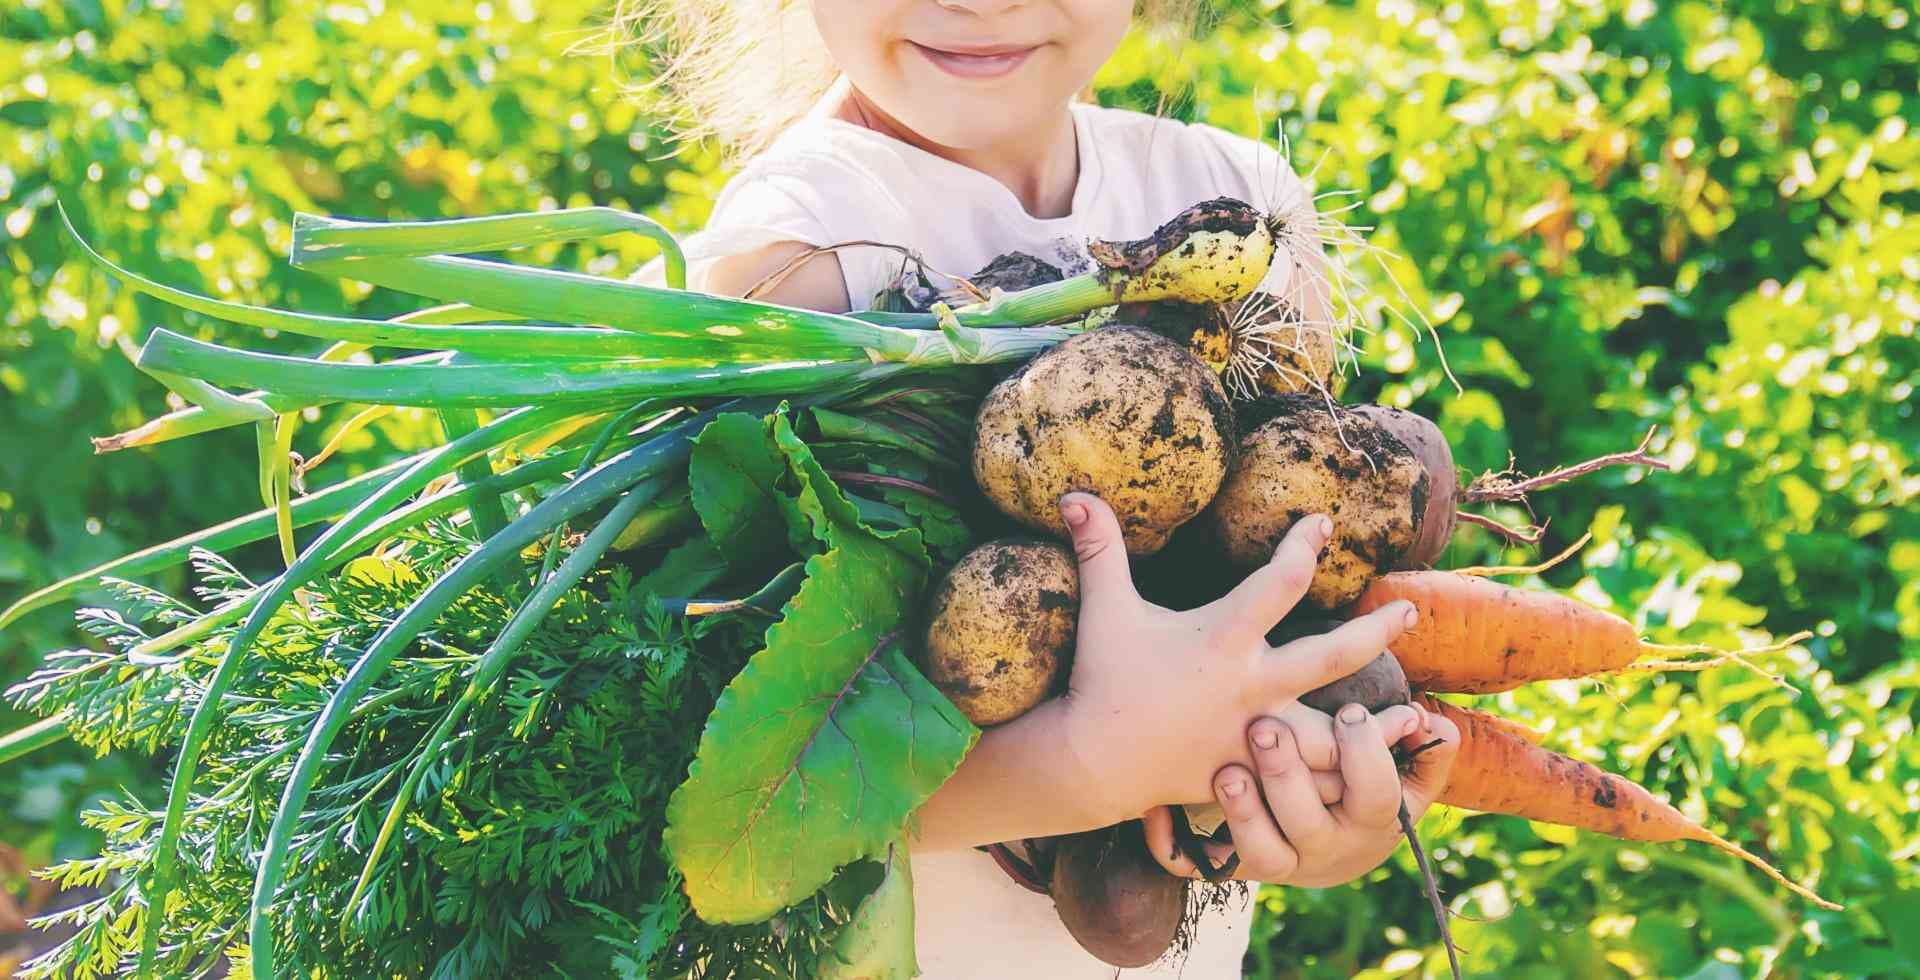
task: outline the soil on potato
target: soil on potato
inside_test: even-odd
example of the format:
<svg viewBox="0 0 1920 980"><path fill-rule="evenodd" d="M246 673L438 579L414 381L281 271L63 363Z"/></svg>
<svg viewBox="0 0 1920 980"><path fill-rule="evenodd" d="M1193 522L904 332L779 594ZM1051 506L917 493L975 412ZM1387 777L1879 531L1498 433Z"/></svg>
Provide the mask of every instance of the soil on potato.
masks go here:
<svg viewBox="0 0 1920 980"><path fill-rule="evenodd" d="M1089 243L1088 250L1097 265L1108 272L1136 276L1145 272L1164 256L1183 248L1194 248L1189 240L1193 235L1210 232L1228 232L1238 236L1251 235L1260 220L1259 213L1244 202L1230 198L1217 198L1195 205L1163 224L1145 238L1123 242L1095 241Z"/></svg>
<svg viewBox="0 0 1920 980"><path fill-rule="evenodd" d="M986 294L997 288L1009 293L1052 282L1062 281L1065 277L1061 269L1030 254L1016 251L1000 254L967 280L975 287Z"/></svg>
<svg viewBox="0 0 1920 980"><path fill-rule="evenodd" d="M916 660L928 679L978 725L991 725L1008 721L1063 689L1070 671L1078 609L1077 568L1069 550L1054 542L1015 539L987 542L967 554L947 572L931 596L929 622Z"/></svg>

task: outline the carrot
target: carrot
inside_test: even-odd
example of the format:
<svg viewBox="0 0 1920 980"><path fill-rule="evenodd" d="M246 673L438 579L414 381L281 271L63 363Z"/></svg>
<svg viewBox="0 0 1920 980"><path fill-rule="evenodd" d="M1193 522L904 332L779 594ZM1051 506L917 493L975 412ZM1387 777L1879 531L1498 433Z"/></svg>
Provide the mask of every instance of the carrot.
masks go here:
<svg viewBox="0 0 1920 980"><path fill-rule="evenodd" d="M1489 714L1419 694L1421 705L1450 719L1460 730L1462 741L1439 802L1477 811L1515 816L1597 832L1624 839L1653 842L1695 841L1707 843L1754 865L1784 887L1826 909L1842 908L1787 878L1764 860L1696 823L1636 783L1533 743L1523 727Z"/></svg>
<svg viewBox="0 0 1920 980"><path fill-rule="evenodd" d="M1555 593L1520 589L1482 578L1444 571L1402 571L1376 578L1351 608L1351 615L1360 615L1402 598L1419 609L1419 623L1396 641L1392 649L1416 690L1451 693L1491 693L1511 690L1534 681L1582 677L1626 670L1696 670L1736 662L1786 687L1785 682L1752 663L1744 654L1773 650L1806 638L1802 633L1772 646L1734 653L1700 645L1665 645L1643 642L1634 626L1622 617ZM1708 658L1635 664L1643 655L1712 653Z"/></svg>
<svg viewBox="0 0 1920 980"><path fill-rule="evenodd" d="M1485 729L1498 734L1504 739L1509 738L1517 739L1530 745L1544 745L1548 735L1508 718L1459 706L1424 693L1415 693L1412 698L1430 712L1442 714L1455 722L1466 737L1469 719L1477 729Z"/></svg>

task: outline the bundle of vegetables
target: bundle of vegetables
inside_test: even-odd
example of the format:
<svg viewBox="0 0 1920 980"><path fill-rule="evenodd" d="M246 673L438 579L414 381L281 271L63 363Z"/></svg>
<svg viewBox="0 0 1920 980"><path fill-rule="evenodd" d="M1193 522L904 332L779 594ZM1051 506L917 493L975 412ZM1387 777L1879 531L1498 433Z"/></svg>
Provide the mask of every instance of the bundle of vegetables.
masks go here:
<svg viewBox="0 0 1920 980"><path fill-rule="evenodd" d="M0 624L104 581L119 591L122 609L83 611L82 620L110 649L57 652L12 696L48 719L8 742L13 755L67 734L98 750L171 750L176 769L163 807L123 800L90 817L108 838L104 855L54 869L66 884L106 889L101 899L57 915L80 932L34 966L38 973L188 975L227 955L253 973L500 975L538 970L804 974L911 955L900 835L910 813L956 766L977 732L907 661L908 630L930 568L972 543L962 459L991 363L1018 361L1072 334L1078 318L1121 299L1209 301L1245 293L1269 266L1269 225L1246 206L1214 202L1172 222L1166 240L1209 247L1128 270L1108 269L929 312L838 316L690 293L673 238L641 217L597 209L423 223L363 223L300 215L292 261L449 304L386 321L282 311L190 295L116 266L73 235L84 252L127 287L209 317L333 342L312 359L260 354L153 330L136 361L191 406L96 444L108 452L251 423L261 448L262 511L94 568L28 596L0 615ZM343 432L396 405L438 412L445 444L300 497L291 437L304 412L360 404ZM461 256L619 232L643 233L662 245L669 289ZM286 570L249 582L214 553L277 536ZM204 580L197 605L133 585L125 579L191 560Z"/></svg>
<svg viewBox="0 0 1920 980"><path fill-rule="evenodd" d="M383 225L300 216L292 261L448 304L387 321L271 310L182 293L87 253L128 287L203 315L334 342L312 359L259 354L153 330L137 362L192 406L98 443L105 452L251 423L259 434L263 510L49 585L0 615L0 624L105 580L124 601L81 618L109 649L56 652L12 697L49 719L6 743L10 753L67 735L99 750L172 751L176 769L163 807L123 799L90 817L109 842L103 855L54 869L64 883L102 888L102 898L56 916L80 931L33 966L38 975L193 975L225 955L253 976L578 974L891 976L912 974L911 888L903 828L979 735L1059 689L1070 660L1076 574L1071 557L1049 542L989 543L1018 526L1059 534L1054 502L1067 489L1096 491L1120 513L1140 577L1169 596L1218 584L1190 571L1252 560L1307 512L1332 512L1341 528L1309 599L1326 609L1362 608L1439 555L1459 502L1515 499L1556 479L1458 481L1432 426L1407 413L1335 407L1337 335L1296 300L1254 294L1278 255L1295 286L1319 274L1292 216L1211 200L1182 214L1144 241L1091 245L1092 273L946 301L842 317L688 292L672 237L642 218L601 209ZM1063 919L1091 950L1116 962L1150 961L1175 941L1188 890L1139 852L1138 828L1119 827L1041 853ZM342 404L366 406L343 431L395 405L438 412L445 444L298 497L291 440L302 413ZM1572 770L1612 816L1653 813L1651 796L1539 748L1488 750L1513 728L1490 718L1467 734L1451 793L1459 803L1635 837L1650 824L1499 797L1500 765ZM464 254L630 231L662 244L669 289L476 259ZM1636 647L1603 664L1552 657L1463 686L1409 663L1420 692L1478 690L1622 667ZM277 536L286 570L252 582L214 553ZM200 569L199 605L124 581L187 560ZM1545 618L1509 643L1564 641L1573 621ZM1154 917L1145 927L1123 921L1116 896ZM1187 850L1202 860L1221 844L1189 835Z"/></svg>

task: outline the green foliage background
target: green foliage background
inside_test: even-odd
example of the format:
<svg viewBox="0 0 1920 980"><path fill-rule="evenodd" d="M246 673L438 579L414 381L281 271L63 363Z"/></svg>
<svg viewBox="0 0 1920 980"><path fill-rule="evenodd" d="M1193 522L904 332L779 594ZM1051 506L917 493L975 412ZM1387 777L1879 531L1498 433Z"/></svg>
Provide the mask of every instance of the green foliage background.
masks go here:
<svg viewBox="0 0 1920 980"><path fill-rule="evenodd" d="M1387 270L1433 318L1463 393L1448 385L1430 340L1380 314L1351 396L1412 406L1439 420L1468 468L1540 467L1628 447L1652 425L1677 474L1610 474L1541 498L1551 551L1590 529L1594 544L1545 580L1629 617L1660 641L1739 644L1809 628L1817 637L1777 661L1805 692L1797 699L1741 672L1546 686L1496 698L1500 710L1551 731L1555 746L1666 791L1682 809L1849 906L1843 913L1812 910L1706 848L1628 845L1503 819L1434 814L1423 828L1464 919L1455 930L1475 973L1506 976L1895 976L1920 974L1920 747L1913 735L1920 652L1920 423L1914 418L1920 278L1920 25L1906 0L1465 0L1239 4L1177 57L1134 40L1099 79L1100 98L1290 142L1297 169L1358 194L1352 215L1392 257L1370 265L1375 295L1394 295ZM51 205L61 187L115 257L171 283L260 303L385 316L404 308L398 298L291 271L284 262L294 210L381 217L447 216L594 203L647 211L679 229L696 229L725 175L710 151L674 150L620 91L608 60L567 53L605 9L594 1L209 3L27 0L0 13L0 603L69 571L255 507L253 450L244 432L95 458L84 441L167 409L164 391L129 367L120 348L158 324L218 338L222 328L114 290L66 252ZM1325 891L1266 889L1250 971L1260 977L1398 976L1437 970L1433 931L1404 853L1359 884ZM0 838L39 862L96 847L73 814L107 787L157 787L155 768L62 747L0 769ZM336 480L428 438L425 419L402 413L357 436L321 476ZM65 608L39 614L0 638L5 675L22 678L39 652L78 642ZM592 248L548 247L533 259L613 274L644 259L646 246L616 241ZM1449 562L1524 558L1467 535ZM243 566L270 567L271 547L234 556ZM329 433L317 424L301 435L308 453Z"/></svg>

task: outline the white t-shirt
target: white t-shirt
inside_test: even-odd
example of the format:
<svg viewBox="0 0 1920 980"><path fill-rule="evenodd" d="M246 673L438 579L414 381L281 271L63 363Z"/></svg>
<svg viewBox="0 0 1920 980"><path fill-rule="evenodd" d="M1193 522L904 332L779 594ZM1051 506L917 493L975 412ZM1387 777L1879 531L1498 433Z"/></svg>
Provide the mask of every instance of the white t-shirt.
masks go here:
<svg viewBox="0 0 1920 980"><path fill-rule="evenodd" d="M1056 218L1033 218L1008 188L989 176L877 132L837 119L811 118L796 125L748 164L723 188L706 229L682 243L697 283L702 262L788 240L819 246L862 240L894 243L916 251L934 271L970 276L1003 252L1024 251L1075 275L1089 268L1086 240L1141 238L1188 206L1217 196L1235 197L1267 212L1300 206L1306 189L1273 148L1208 126L1187 124L1130 111L1076 103L1073 112L1080 165L1070 214ZM1253 913L1251 898L1231 901L1202 918L1189 951L1142 969L1117 971L1083 951L1060 924L1050 899L1019 887L984 852L970 850L912 853L918 962L928 980L1113 980L1117 977L1204 980L1239 977ZM903 268L900 252L869 246L838 251L852 308L867 309Z"/></svg>
<svg viewBox="0 0 1920 980"><path fill-rule="evenodd" d="M1297 210L1309 195L1274 148L1206 125L1188 124L1131 111L1075 103L1072 107L1080 168L1068 216L1033 218L1009 188L987 175L881 133L835 118L809 118L791 128L729 181L718 198L706 228L681 243L697 284L702 263L787 240L819 246L858 241L884 242L913 250L935 272L969 276L1003 253L1018 251L1048 261L1070 277L1091 267L1084 245L1089 238L1123 240L1144 237L1188 206L1219 196L1238 197L1267 212ZM853 310L869 309L875 294L893 282L904 265L900 251L860 245L837 251Z"/></svg>

